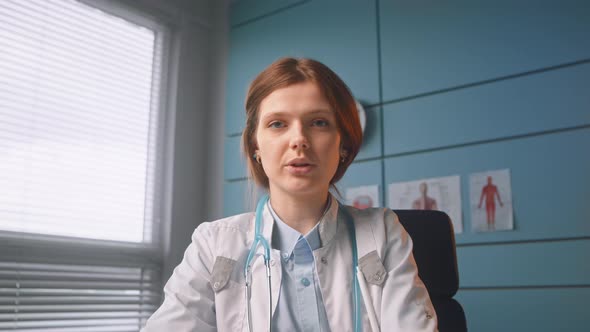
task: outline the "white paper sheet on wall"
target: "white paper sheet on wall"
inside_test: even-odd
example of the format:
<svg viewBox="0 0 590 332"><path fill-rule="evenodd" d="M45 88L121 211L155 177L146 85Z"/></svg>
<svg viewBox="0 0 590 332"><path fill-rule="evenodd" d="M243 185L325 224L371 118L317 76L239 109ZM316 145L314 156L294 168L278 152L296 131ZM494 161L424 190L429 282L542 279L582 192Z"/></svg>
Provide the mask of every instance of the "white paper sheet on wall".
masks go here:
<svg viewBox="0 0 590 332"><path fill-rule="evenodd" d="M448 214L452 221L455 233L463 233L461 206L460 179L459 175L452 176L423 179L413 181L392 183L388 187L388 196L389 200L388 207L392 209L409 209L438 210L443 211Z"/></svg>
<svg viewBox="0 0 590 332"><path fill-rule="evenodd" d="M379 196L379 185L371 185L369 186L363 186L347 188L345 194L347 204L355 207L361 209L372 207L377 207L380 205Z"/></svg>

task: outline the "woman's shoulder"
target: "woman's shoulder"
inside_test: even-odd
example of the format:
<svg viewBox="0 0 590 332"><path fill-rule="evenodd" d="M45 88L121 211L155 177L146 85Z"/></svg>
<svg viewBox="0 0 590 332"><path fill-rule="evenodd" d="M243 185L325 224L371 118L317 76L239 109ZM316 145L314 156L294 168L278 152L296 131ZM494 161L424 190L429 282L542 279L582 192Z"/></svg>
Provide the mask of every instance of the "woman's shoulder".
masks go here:
<svg viewBox="0 0 590 332"><path fill-rule="evenodd" d="M369 223L375 226L393 226L399 224L399 219L393 210L386 208L380 207L360 209L353 207L354 206L343 205L343 207L352 217L355 223Z"/></svg>
<svg viewBox="0 0 590 332"><path fill-rule="evenodd" d="M192 238L192 245L200 252L211 257L221 256L229 258L235 259L241 255L248 242L248 235L253 217L253 213L245 213L212 221L204 222L199 225L193 233Z"/></svg>
<svg viewBox="0 0 590 332"><path fill-rule="evenodd" d="M240 239L246 237L251 227L254 217L253 213L244 213L211 221L207 221L200 224L195 230L193 234L193 242L206 240L205 241L210 244L220 240L226 242Z"/></svg>
<svg viewBox="0 0 590 332"><path fill-rule="evenodd" d="M377 242L382 244L397 240L405 236L405 231L399 220L397 214L391 209L382 207L361 209L344 205L344 207L351 216L357 229L371 230L370 231Z"/></svg>
<svg viewBox="0 0 590 332"><path fill-rule="evenodd" d="M254 217L254 215L252 212L248 212L219 219L213 221L209 221L201 223L197 228L197 230L201 229L211 231L225 230L232 231L240 231L247 232Z"/></svg>

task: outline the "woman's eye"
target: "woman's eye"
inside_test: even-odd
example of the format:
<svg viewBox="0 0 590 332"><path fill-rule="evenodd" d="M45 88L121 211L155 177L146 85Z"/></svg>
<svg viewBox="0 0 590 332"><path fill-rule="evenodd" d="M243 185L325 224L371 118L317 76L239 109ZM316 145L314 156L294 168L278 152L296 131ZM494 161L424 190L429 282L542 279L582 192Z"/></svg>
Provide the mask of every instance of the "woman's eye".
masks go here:
<svg viewBox="0 0 590 332"><path fill-rule="evenodd" d="M329 122L323 119L313 120L313 125L319 127L324 127L328 126Z"/></svg>
<svg viewBox="0 0 590 332"><path fill-rule="evenodd" d="M284 126L284 124L280 121L274 121L270 123L268 127L271 128L280 128Z"/></svg>

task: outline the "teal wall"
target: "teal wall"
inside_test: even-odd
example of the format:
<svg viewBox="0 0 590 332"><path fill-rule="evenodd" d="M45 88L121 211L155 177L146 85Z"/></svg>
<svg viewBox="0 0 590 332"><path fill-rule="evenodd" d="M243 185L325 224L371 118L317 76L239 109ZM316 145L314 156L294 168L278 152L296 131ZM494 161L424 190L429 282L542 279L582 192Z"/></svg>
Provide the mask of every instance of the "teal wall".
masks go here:
<svg viewBox="0 0 590 332"><path fill-rule="evenodd" d="M245 164L240 153L240 134L244 121L243 104L248 84L259 71L282 55L314 57L334 69L346 82L367 110L368 126L362 150L339 186L342 192L349 186L379 184L383 203L387 202L386 189L390 182L461 174L464 233L457 235L457 249L460 271L460 290L457 297L464 307L470 331L582 331L590 327L590 311L587 300L590 296L590 98L590 3L586 1L562 0L436 1L432 0L396 1L321 0L303 1L241 0L232 7L227 94L224 183L224 215L230 215L248 210ZM515 231L493 233L471 233L467 177L471 172L510 168Z"/></svg>

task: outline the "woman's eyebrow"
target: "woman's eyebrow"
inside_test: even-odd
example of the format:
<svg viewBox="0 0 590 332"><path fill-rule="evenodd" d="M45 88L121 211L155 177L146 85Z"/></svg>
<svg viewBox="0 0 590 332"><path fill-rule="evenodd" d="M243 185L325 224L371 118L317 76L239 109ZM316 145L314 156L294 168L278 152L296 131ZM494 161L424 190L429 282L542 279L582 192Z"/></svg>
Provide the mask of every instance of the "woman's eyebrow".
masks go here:
<svg viewBox="0 0 590 332"><path fill-rule="evenodd" d="M330 115L334 114L333 113L330 109L317 109L319 110L314 110L308 113L313 114L320 114L324 113Z"/></svg>
<svg viewBox="0 0 590 332"><path fill-rule="evenodd" d="M285 116L284 115L289 113L285 111L269 111L271 112L266 112L265 114L261 116L260 120L263 121L269 119L269 118Z"/></svg>
<svg viewBox="0 0 590 332"><path fill-rule="evenodd" d="M278 110L274 111L270 111L263 115L261 119L266 119L266 118L279 116L291 116L292 112L284 110ZM318 110L314 110L307 112L305 112L304 115L314 115L321 114L332 115L333 113L331 110L327 109L316 109Z"/></svg>

